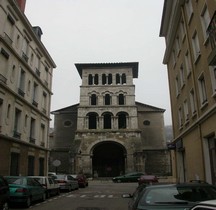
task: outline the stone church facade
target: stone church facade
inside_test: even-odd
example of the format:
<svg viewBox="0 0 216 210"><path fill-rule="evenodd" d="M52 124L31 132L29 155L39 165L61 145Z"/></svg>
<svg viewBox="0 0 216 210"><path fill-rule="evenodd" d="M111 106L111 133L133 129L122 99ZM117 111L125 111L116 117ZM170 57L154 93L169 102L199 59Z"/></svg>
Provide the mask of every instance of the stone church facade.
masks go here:
<svg viewBox="0 0 216 210"><path fill-rule="evenodd" d="M130 63L118 63L96 64L87 63L81 64L75 64L82 81L80 88L80 103L54 111L54 133L50 148L51 150L50 155L49 170L64 173L77 173L81 172L96 177L109 177L116 176L120 174L135 171L142 171L149 174L166 175L170 173L170 158L166 145L164 123L163 113L166 110L135 101L135 87L133 80L138 77L138 62L132 62Z"/></svg>

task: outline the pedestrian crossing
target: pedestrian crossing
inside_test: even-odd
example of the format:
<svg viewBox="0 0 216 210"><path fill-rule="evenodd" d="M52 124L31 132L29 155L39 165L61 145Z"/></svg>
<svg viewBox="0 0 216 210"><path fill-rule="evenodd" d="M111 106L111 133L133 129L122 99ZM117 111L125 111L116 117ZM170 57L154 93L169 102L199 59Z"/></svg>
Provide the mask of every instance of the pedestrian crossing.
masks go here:
<svg viewBox="0 0 216 210"><path fill-rule="evenodd" d="M120 196L121 195L117 195L109 194L108 195L102 194L70 194L65 197L72 198L111 198L109 199L114 198L119 198Z"/></svg>

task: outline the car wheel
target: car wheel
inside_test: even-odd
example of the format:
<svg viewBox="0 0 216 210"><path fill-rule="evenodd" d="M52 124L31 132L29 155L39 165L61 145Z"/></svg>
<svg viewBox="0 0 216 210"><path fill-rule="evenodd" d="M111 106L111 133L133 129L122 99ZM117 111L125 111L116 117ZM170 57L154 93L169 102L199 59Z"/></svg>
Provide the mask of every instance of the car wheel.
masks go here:
<svg viewBox="0 0 216 210"><path fill-rule="evenodd" d="M119 179L116 181L119 183L121 183L121 180Z"/></svg>
<svg viewBox="0 0 216 210"><path fill-rule="evenodd" d="M46 194L46 198L49 198L50 196L50 194L47 190Z"/></svg>
<svg viewBox="0 0 216 210"><path fill-rule="evenodd" d="M26 201L25 205L28 209L31 205L31 198L29 196Z"/></svg>
<svg viewBox="0 0 216 210"><path fill-rule="evenodd" d="M71 185L68 187L68 191L70 192L72 190Z"/></svg>
<svg viewBox="0 0 216 210"><path fill-rule="evenodd" d="M43 193L42 198L41 200L44 201L46 200L46 195L47 197L46 193Z"/></svg>
<svg viewBox="0 0 216 210"><path fill-rule="evenodd" d="M60 195L60 189L57 189L56 194L56 195Z"/></svg>
<svg viewBox="0 0 216 210"><path fill-rule="evenodd" d="M7 201L3 204L2 209L3 210L9 210L9 205Z"/></svg>

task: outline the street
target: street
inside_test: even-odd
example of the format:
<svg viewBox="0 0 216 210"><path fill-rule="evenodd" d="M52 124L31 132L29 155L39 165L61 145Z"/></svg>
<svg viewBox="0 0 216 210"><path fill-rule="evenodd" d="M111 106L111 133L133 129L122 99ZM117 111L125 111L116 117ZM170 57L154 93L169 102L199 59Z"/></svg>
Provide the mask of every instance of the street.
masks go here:
<svg viewBox="0 0 216 210"><path fill-rule="evenodd" d="M35 210L127 210L127 206L128 200L127 198L122 198L121 195L125 193L132 193L138 185L135 183L113 183L110 181L89 181L89 186L85 188L81 188L77 190L70 192L62 192L59 196L55 196L50 198L43 202L36 203L31 206L30 209ZM16 206L11 206L11 209L17 209L19 210L26 209L22 206Z"/></svg>

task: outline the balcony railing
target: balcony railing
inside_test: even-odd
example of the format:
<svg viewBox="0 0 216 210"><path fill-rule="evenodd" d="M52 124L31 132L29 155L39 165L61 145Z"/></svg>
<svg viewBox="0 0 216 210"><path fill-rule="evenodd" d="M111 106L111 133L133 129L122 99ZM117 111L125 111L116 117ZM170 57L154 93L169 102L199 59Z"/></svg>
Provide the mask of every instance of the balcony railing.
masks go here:
<svg viewBox="0 0 216 210"><path fill-rule="evenodd" d="M38 77L40 77L40 72L38 68L36 68L35 72Z"/></svg>
<svg viewBox="0 0 216 210"><path fill-rule="evenodd" d="M7 80L6 77L4 77L1 73L0 76L0 81L6 84Z"/></svg>
<svg viewBox="0 0 216 210"><path fill-rule="evenodd" d="M4 34L4 40L10 45L12 45L13 42L11 38L5 33Z"/></svg>
<svg viewBox="0 0 216 210"><path fill-rule="evenodd" d="M32 105L34 105L36 108L38 106L38 102L36 102L33 98Z"/></svg>
<svg viewBox="0 0 216 210"><path fill-rule="evenodd" d="M21 133L17 132L19 131L14 130L13 137L20 139L21 139Z"/></svg>
<svg viewBox="0 0 216 210"><path fill-rule="evenodd" d="M22 56L23 60L27 63L28 61L28 57L23 51Z"/></svg>
<svg viewBox="0 0 216 210"><path fill-rule="evenodd" d="M216 65L216 11L213 16L207 29L207 33L209 34L209 37L211 45L212 50L208 58L208 61L209 65Z"/></svg>
<svg viewBox="0 0 216 210"><path fill-rule="evenodd" d="M19 88L18 89L18 94L22 96L23 98L25 94L23 90Z"/></svg>
<svg viewBox="0 0 216 210"><path fill-rule="evenodd" d="M31 137L29 137L29 142L33 144L35 144L35 140L36 142L35 138Z"/></svg>

